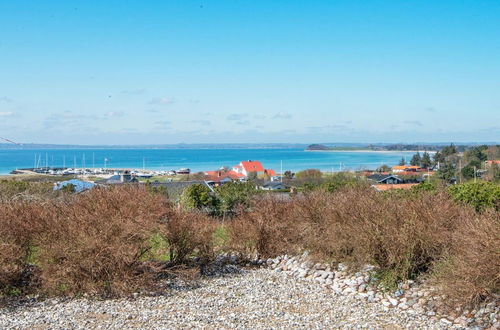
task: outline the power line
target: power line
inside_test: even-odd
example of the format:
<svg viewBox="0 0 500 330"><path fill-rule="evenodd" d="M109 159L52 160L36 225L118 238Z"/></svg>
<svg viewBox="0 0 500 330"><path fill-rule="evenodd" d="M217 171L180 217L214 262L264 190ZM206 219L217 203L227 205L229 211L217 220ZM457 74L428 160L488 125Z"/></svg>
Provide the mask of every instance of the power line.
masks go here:
<svg viewBox="0 0 500 330"><path fill-rule="evenodd" d="M0 139L1 139L7 142L17 145L21 145L22 144L13 141L9 139L2 137L0 137Z"/></svg>

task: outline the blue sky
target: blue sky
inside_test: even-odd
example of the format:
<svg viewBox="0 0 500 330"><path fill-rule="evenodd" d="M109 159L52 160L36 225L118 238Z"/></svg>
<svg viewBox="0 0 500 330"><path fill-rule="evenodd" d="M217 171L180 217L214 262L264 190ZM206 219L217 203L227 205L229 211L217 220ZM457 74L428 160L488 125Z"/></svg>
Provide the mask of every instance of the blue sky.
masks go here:
<svg viewBox="0 0 500 330"><path fill-rule="evenodd" d="M23 142L45 143L126 144L245 142L399 142L432 141L500 141L500 1L388 1L289 1L188 0L170 1L14 1L0 0L0 135Z"/></svg>

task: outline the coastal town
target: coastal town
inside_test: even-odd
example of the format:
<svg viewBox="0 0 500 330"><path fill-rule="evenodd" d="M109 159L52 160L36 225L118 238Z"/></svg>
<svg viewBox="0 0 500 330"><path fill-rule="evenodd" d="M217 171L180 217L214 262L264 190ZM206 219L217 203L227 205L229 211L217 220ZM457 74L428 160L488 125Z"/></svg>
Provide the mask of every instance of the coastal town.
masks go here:
<svg viewBox="0 0 500 330"><path fill-rule="evenodd" d="M498 174L498 167L500 160L493 158L498 156L498 146L482 147L473 147L463 152L458 152L452 144L432 154L425 152L421 155L418 151L408 163L403 157L397 166L380 165L376 170L348 170L333 172L324 172L314 169L308 169L296 172L266 168L260 160L244 160L232 166L224 166L219 169L193 172L188 167L175 170L119 169L107 168L57 168L43 167L13 170L12 175L43 175L62 179L54 183L54 189L58 190L69 185L74 186L77 193L98 186L103 186L129 184L145 184L161 187L167 190L182 190L192 185L199 184L206 186L213 192L215 188L231 182L247 182L253 184L256 190L282 192L297 192L312 184L320 185L323 181L327 182L340 174L349 176L350 179L359 181L369 185L377 191L384 191L398 189L408 190L422 183L435 181L439 178L448 184L455 184L468 179L495 178ZM459 168L463 161L465 166Z"/></svg>

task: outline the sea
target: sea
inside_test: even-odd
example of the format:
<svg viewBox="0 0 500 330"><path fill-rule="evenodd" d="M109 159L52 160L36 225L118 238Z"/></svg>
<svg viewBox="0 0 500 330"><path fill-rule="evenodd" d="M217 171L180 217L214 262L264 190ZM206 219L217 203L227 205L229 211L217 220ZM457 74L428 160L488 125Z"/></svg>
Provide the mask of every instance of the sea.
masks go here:
<svg viewBox="0 0 500 330"><path fill-rule="evenodd" d="M193 172L212 170L216 170L224 166L233 166L244 160L256 160L261 161L264 167L269 169L297 171L312 168L328 171L374 169L383 164L391 166L398 164L402 157L410 159L415 152L391 151L306 151L302 148L255 148L191 149L187 148L177 149L150 149L130 148L126 149L102 148L91 149L87 148L77 149L21 149L0 149L0 174L7 174L16 169L48 166L53 167L102 168L119 168L157 170L176 170L180 168L189 168Z"/></svg>

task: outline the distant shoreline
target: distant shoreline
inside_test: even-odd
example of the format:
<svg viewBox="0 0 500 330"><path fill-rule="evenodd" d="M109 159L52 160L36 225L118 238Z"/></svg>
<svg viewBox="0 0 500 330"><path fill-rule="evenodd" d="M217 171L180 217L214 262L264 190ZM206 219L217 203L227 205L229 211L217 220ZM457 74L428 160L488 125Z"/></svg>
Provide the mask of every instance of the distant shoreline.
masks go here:
<svg viewBox="0 0 500 330"><path fill-rule="evenodd" d="M358 149L354 150L350 149L342 150L343 149L327 150L307 150L307 149L303 151L310 152L352 152L354 153L359 152L363 152L384 153L391 153L410 152L414 153L421 152L425 152L422 150L380 150L362 149ZM427 151L429 154L437 152L435 151Z"/></svg>

